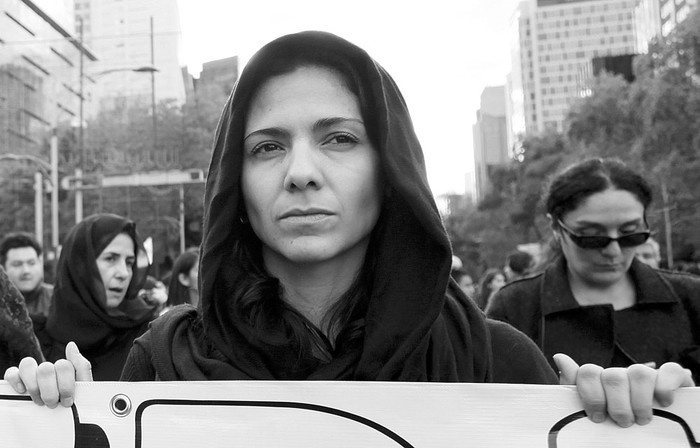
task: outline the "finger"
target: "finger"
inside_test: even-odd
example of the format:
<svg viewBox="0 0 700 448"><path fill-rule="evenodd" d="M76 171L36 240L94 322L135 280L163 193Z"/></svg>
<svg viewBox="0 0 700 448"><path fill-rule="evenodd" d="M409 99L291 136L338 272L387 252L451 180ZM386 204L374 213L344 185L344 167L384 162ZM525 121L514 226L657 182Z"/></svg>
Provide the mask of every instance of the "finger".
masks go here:
<svg viewBox="0 0 700 448"><path fill-rule="evenodd" d="M656 370L645 365L639 364L633 364L628 369L628 374L630 393L631 408L634 415L634 419L637 424L644 425L650 422L653 416L653 397L657 374Z"/></svg>
<svg viewBox="0 0 700 448"><path fill-rule="evenodd" d="M25 357L20 362L18 367L20 380L23 384L26 391L37 405L43 405L44 403L40 396L39 387L37 381L37 361L30 357Z"/></svg>
<svg viewBox="0 0 700 448"><path fill-rule="evenodd" d="M630 395L631 393L627 368L607 368L602 371L601 375L601 379L607 403L607 413L620 427L630 427L634 422L634 415L632 408Z"/></svg>
<svg viewBox="0 0 700 448"><path fill-rule="evenodd" d="M21 393L26 393L26 388L20 378L20 372L18 367L11 367L6 370L4 376L4 380L8 382L13 388L16 392Z"/></svg>
<svg viewBox="0 0 700 448"><path fill-rule="evenodd" d="M48 362L44 362L39 365L36 371L36 376L41 398L48 408L54 408L57 406L59 399L59 393L57 385L55 368L53 363Z"/></svg>
<svg viewBox="0 0 700 448"><path fill-rule="evenodd" d="M70 407L74 404L75 384L75 377L76 373L73 364L67 360L57 360L55 364L56 377L59 396L61 405L65 407Z"/></svg>
<svg viewBox="0 0 700 448"><path fill-rule="evenodd" d="M77 381L92 381L93 379L91 367L91 363L81 354L77 346L74 342L69 342L66 347L66 359L73 364L75 371L75 377Z"/></svg>
<svg viewBox="0 0 700 448"><path fill-rule="evenodd" d="M654 392L654 396L662 407L667 407L673 403L675 391L680 387L690 387L695 386L692 377L691 372L678 364L669 362L662 365L658 370Z"/></svg>
<svg viewBox="0 0 700 448"><path fill-rule="evenodd" d="M577 390L583 402L584 409L588 417L594 422L599 423L605 420L606 416L606 395L602 384L601 375L603 368L593 364L585 364L578 369L578 373L576 379Z"/></svg>
<svg viewBox="0 0 700 448"><path fill-rule="evenodd" d="M553 356L553 359L558 369L560 382L561 385L575 385L579 366L572 358L564 354L558 353Z"/></svg>

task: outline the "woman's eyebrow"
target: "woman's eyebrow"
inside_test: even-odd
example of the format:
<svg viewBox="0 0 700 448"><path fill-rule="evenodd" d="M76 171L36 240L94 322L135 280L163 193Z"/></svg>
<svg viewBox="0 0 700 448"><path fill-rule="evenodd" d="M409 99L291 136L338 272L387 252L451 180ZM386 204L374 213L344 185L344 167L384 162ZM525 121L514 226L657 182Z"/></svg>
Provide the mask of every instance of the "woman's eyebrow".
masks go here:
<svg viewBox="0 0 700 448"><path fill-rule="evenodd" d="M286 136L289 134L281 128L274 127L267 128L259 129L253 131L243 138L243 142L249 138L257 135L261 135L268 136L276 138L281 138Z"/></svg>
<svg viewBox="0 0 700 448"><path fill-rule="evenodd" d="M578 227L589 227L600 228L604 229L607 226L598 222L586 221L585 220L573 224ZM636 218L624 222L618 225L618 227L622 227L630 225L637 225L644 222L644 218Z"/></svg>
<svg viewBox="0 0 700 448"><path fill-rule="evenodd" d="M323 118L316 121L313 126L314 130L324 129L342 123L349 122L353 122L364 126L364 122L360 119L356 118L344 117L326 117L328 118Z"/></svg>

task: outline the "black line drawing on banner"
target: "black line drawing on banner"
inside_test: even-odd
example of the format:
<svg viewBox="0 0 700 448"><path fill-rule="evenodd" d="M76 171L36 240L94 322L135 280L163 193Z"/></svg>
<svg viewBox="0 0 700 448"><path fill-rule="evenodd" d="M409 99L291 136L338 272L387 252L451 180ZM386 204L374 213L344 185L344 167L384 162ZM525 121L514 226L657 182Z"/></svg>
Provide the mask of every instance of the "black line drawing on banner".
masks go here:
<svg viewBox="0 0 700 448"><path fill-rule="evenodd" d="M563 418L553 425L548 434L548 448L559 448L557 440L562 429L569 424L586 417L585 411L582 410L571 414ZM662 418L672 421L680 425L687 439L689 447L693 448L700 447L700 442L697 441L690 427L684 419L677 415L670 412L658 409L653 409L653 415Z"/></svg>

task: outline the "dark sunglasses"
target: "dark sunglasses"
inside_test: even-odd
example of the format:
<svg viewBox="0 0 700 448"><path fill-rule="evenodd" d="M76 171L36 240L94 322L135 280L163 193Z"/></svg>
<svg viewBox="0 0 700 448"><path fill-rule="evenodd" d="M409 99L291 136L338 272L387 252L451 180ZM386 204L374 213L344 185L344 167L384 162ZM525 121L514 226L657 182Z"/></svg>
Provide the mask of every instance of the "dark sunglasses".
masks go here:
<svg viewBox="0 0 700 448"><path fill-rule="evenodd" d="M613 242L617 242L620 247L632 247L641 245L650 237L651 231L645 231L624 235L617 238L612 238L608 236L588 236L577 234L567 227L558 219L557 221L560 228L566 232L574 243L581 248L588 249L601 249L606 247Z"/></svg>

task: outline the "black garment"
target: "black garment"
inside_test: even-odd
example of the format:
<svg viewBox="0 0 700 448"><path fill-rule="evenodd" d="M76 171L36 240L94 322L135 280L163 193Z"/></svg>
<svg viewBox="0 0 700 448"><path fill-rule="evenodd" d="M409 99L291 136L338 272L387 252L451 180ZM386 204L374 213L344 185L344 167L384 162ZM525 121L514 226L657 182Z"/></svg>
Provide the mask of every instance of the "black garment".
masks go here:
<svg viewBox="0 0 700 448"><path fill-rule="evenodd" d="M23 294L30 317L41 316L47 317L49 313L51 304L51 298L53 294L53 286L45 283L41 282L35 290Z"/></svg>
<svg viewBox="0 0 700 448"><path fill-rule="evenodd" d="M605 367L617 366L625 367L633 363L655 362L658 367L665 362L676 362L691 370L696 380L700 379L700 278L688 274L653 269L634 259L629 272L636 289L636 305L616 312L611 305L580 306L573 296L568 282L566 261L561 256L544 273L506 285L497 294L486 312L489 317L510 323L530 337L540 347L548 361L555 353L565 353L580 364L592 363Z"/></svg>
<svg viewBox="0 0 700 448"><path fill-rule="evenodd" d="M65 347L68 342L74 341L84 356L91 362L94 380L118 380L129 350L135 338L143 334L154 315L154 307L143 301L137 294L146 278L148 267L145 256L137 257L134 273L123 301L116 309L107 308L104 286L95 260L118 234L127 233L135 243L136 253L143 250L132 221L114 214L98 214L86 218L71 229L65 240L58 264L52 306L45 326L35 321L35 328L47 360L52 362L65 357Z"/></svg>
<svg viewBox="0 0 700 448"><path fill-rule="evenodd" d="M32 324L22 294L10 280L0 264L0 372L4 373L7 368L18 365L23 357L33 357L39 363L44 361L37 339L32 330Z"/></svg>
<svg viewBox="0 0 700 448"><path fill-rule="evenodd" d="M453 381L486 382L502 378L493 366L509 364L511 380L550 382L554 380L545 360L523 335L508 327L488 323L479 309L452 283L448 288L452 257L450 244L427 181L423 155L402 96L389 74L360 48L336 36L321 32L307 32L282 37L260 49L243 71L220 119L206 187L204 227L200 269L200 310L184 306L174 308L153 323L150 331L136 342L125 367L123 380L159 379L164 380L249 379ZM379 154L387 194L370 248L375 255L371 278L364 285L368 290L360 321L362 336L357 343L337 347L323 363L299 356L292 340L286 341L283 327L265 328L265 334L237 316L235 286L250 276L234 258L231 249L246 238L254 238L241 214L242 202L240 185L245 121L251 98L269 69L295 54L328 55L328 59L341 60L356 73L360 106L368 133ZM505 347L521 346L525 353L501 351ZM280 342L274 345L267 343L274 335Z"/></svg>

